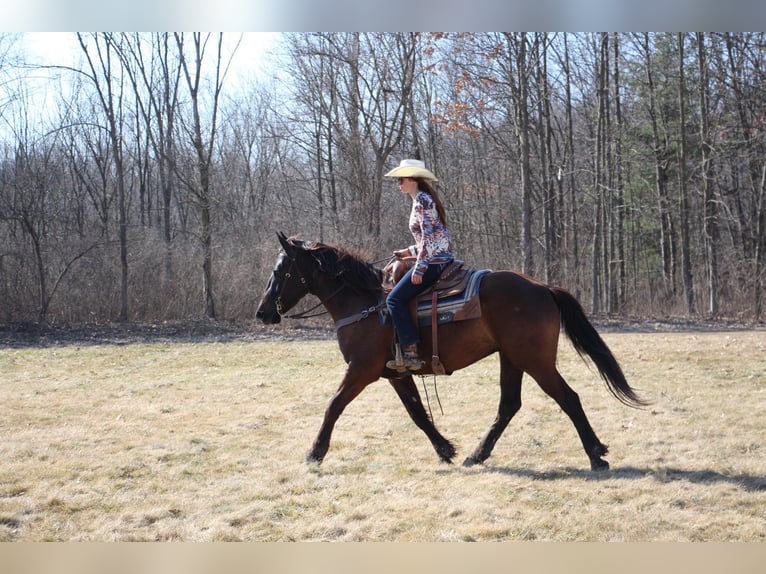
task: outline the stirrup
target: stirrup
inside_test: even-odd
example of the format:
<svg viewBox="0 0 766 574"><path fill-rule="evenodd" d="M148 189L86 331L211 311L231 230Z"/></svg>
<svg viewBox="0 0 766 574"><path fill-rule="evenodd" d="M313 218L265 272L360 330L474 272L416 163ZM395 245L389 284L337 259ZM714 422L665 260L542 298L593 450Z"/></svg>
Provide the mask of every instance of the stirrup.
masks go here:
<svg viewBox="0 0 766 574"><path fill-rule="evenodd" d="M425 362L419 358L417 352L410 352L404 354L404 364L407 369L416 371L421 369L424 366Z"/></svg>
<svg viewBox="0 0 766 574"><path fill-rule="evenodd" d="M400 345L397 341L395 344L395 359L386 362L386 367L390 369L394 370L400 373L405 373L409 370L404 366L404 361Z"/></svg>
<svg viewBox="0 0 766 574"><path fill-rule="evenodd" d="M409 371L415 371L421 369L425 363L425 362L420 359L416 352L403 354L399 343L395 343L395 358L386 362L386 367L401 373L405 373Z"/></svg>

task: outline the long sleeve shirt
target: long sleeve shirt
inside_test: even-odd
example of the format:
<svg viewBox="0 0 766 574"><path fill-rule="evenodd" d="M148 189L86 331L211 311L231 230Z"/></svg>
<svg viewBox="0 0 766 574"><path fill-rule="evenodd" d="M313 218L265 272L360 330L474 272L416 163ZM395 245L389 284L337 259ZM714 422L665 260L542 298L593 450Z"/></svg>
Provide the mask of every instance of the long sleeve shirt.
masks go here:
<svg viewBox="0 0 766 574"><path fill-rule="evenodd" d="M455 258L451 243L449 231L440 218L434 201L430 194L420 191L415 197L413 203L409 221L409 228L417 244L409 246L410 253L417 256L414 273L422 276L429 264L445 263Z"/></svg>

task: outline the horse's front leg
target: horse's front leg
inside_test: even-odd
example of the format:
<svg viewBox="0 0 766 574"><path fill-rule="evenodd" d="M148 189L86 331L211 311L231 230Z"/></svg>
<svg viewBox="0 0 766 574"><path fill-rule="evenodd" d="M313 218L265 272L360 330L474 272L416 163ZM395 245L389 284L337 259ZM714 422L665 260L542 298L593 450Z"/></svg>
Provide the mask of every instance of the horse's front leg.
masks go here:
<svg viewBox="0 0 766 574"><path fill-rule="evenodd" d="M456 453L456 448L436 428L426 412L416 385L411 375L407 375L401 378L388 379L400 398L412 420L428 437L441 461L450 464Z"/></svg>
<svg viewBox="0 0 766 574"><path fill-rule="evenodd" d="M347 405L359 395L363 389L376 379L371 379L362 375L349 366L338 390L330 401L324 415L323 421L318 434L307 456L307 461L321 463L328 451L332 432L336 422Z"/></svg>

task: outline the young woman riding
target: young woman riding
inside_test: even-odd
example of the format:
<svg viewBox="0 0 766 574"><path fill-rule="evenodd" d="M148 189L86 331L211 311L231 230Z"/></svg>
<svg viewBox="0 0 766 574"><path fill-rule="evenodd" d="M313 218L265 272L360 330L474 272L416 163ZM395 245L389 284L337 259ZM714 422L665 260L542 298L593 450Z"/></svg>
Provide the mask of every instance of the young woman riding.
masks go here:
<svg viewBox="0 0 766 574"><path fill-rule="evenodd" d="M441 199L432 184L439 180L426 168L423 161L405 158L397 167L385 174L385 177L397 178L400 191L412 198L412 208L409 220L409 228L415 240L415 244L393 252L395 258L412 259L415 263L395 286L388 296L386 301L402 350L404 365L399 364L394 360L388 361L386 367L394 369L402 367L414 371L419 370L425 364L419 357L417 346L419 342L418 328L413 322L409 309L409 302L437 280L442 271L455 258L446 221L446 215Z"/></svg>

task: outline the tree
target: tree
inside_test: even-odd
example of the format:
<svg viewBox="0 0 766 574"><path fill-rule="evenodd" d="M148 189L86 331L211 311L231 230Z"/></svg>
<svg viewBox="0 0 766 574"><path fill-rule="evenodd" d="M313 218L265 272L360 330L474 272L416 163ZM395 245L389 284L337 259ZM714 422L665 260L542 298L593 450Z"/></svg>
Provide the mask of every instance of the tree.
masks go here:
<svg viewBox="0 0 766 574"><path fill-rule="evenodd" d="M611 171L611 158L609 148L610 119L609 80L609 57L608 34L601 32L599 44L599 59L596 66L598 105L593 180L593 192L595 196L593 243L591 307L594 313L600 312L602 308L605 283L608 279L608 269L606 264L608 257L606 234L606 220Z"/></svg>
<svg viewBox="0 0 766 574"><path fill-rule="evenodd" d="M96 92L106 124L104 128L108 134L111 145L117 191L117 197L120 273L120 300L119 321L128 321L128 269L126 195L125 186L125 170L123 152L123 132L125 119L124 96L122 74L114 48L118 40L110 33L95 33L88 36L77 32L78 41L86 59L88 70L81 71L91 82Z"/></svg>
<svg viewBox="0 0 766 574"><path fill-rule="evenodd" d="M317 198L323 203L322 185L326 179L330 185L331 198L335 197L336 180L341 179L346 183L352 213L351 222L356 222L355 233L360 231L374 239L380 238L383 175L394 151L398 149L406 134L412 131L409 125L412 93L419 71L416 66L419 35L412 33L360 33L334 34L319 33L292 35L290 50L293 66L299 72L295 84L296 96L301 104L300 117L305 118L307 112L314 122L297 134L299 146L318 178Z"/></svg>
<svg viewBox="0 0 766 574"><path fill-rule="evenodd" d="M177 159L174 139L181 73L181 68L171 46L171 35L167 33L153 33L150 38L149 55L145 54L143 37L139 34L123 34L120 54L136 98L137 121L142 120L150 146L152 163L159 177L159 191L157 217L165 246L165 279L169 277L172 271L171 243L172 239L171 208L175 183L173 169Z"/></svg>
<svg viewBox="0 0 766 574"><path fill-rule="evenodd" d="M406 237L406 205L381 176L403 157L422 157L437 173L459 256L477 266L520 269L565 286L592 303L590 311L645 316L700 315L762 320L763 283L766 278L766 33L685 34L586 33L582 34L506 33L393 34L351 33L292 34L270 85L228 82L226 36L205 34L73 34L79 64L47 67L5 50L10 36L0 35L0 311L5 320L102 321L121 317L139 321L187 318L198 308L200 284L204 297L202 313L224 319L246 318L258 294L250 283L264 281L273 260L273 231L285 229L381 256ZM44 105L33 105L38 93L47 99Z"/></svg>
<svg viewBox="0 0 766 574"><path fill-rule="evenodd" d="M718 216L718 202L714 192L711 154L712 148L710 137L709 114L709 93L707 53L704 32L696 33L699 74L699 102L701 163L700 167L704 202L704 243L707 261L708 314L715 318L718 314L718 251L719 247Z"/></svg>
<svg viewBox="0 0 766 574"><path fill-rule="evenodd" d="M15 146L2 145L3 154L0 158L0 223L4 223L7 231L0 255L0 277L8 276L9 284L4 285L4 299L10 299L10 275L33 277L34 289L29 286L23 291L35 291L37 323L48 326L51 303L60 286L77 262L97 246L100 241L83 238L71 226L72 218L70 213L62 213L69 202L59 191L62 181L66 181L65 158L61 148L63 130L46 130L32 120L39 114L31 94L25 93L22 81L18 92L7 109L9 124L13 126ZM6 256L22 263L12 271L6 271L4 261ZM26 246L12 241L18 234L29 241L31 257ZM26 272L28 262L32 272Z"/></svg>
<svg viewBox="0 0 766 574"><path fill-rule="evenodd" d="M719 71L723 83L730 85L733 100L731 104L736 124L736 137L728 147L732 147L732 180L736 180L736 192L730 194L734 200L731 210L737 221L736 227L742 248L742 259L748 263L740 267L745 277L742 281L752 285L752 304L756 319L761 317L763 275L764 271L765 223L764 186L766 182L766 136L764 132L763 107L766 103L764 95L762 71L766 62L761 47L765 35L735 34L727 32L723 34L726 68Z"/></svg>
<svg viewBox="0 0 766 574"><path fill-rule="evenodd" d="M690 204L688 195L686 163L687 159L686 142L686 100L687 96L686 89L684 51L685 33L677 33L678 47L678 69L679 75L678 90L679 112L680 117L679 122L680 129L679 136L679 199L681 235L682 267L683 288L687 314L691 315L695 312L694 285L691 261L690 215Z"/></svg>
<svg viewBox="0 0 766 574"><path fill-rule="evenodd" d="M194 154L193 168L186 170L176 165L176 172L193 199L200 219L200 242L202 249L202 286L205 316L212 319L216 318L213 282L213 251L212 247L213 225L212 214L214 199L213 176L214 166L213 159L218 129L218 116L221 94L229 63L223 61L223 34L219 33L213 41L213 76L210 91L204 91L204 64L212 34L192 33L190 45L187 34L175 33L175 37L181 69L189 97L188 115L181 116L182 129Z"/></svg>
<svg viewBox="0 0 766 574"><path fill-rule="evenodd" d="M668 187L668 169L670 154L668 137L661 135L661 122L654 68L654 63L652 57L654 51L649 34L643 33L643 46L648 95L648 109L651 126L651 137L654 165L654 181L657 197L660 228L660 242L662 261L662 276L665 290L673 291L675 287L675 228L670 207Z"/></svg>

